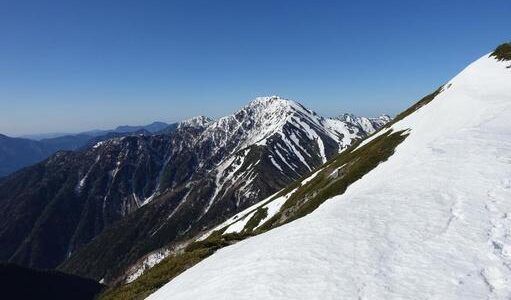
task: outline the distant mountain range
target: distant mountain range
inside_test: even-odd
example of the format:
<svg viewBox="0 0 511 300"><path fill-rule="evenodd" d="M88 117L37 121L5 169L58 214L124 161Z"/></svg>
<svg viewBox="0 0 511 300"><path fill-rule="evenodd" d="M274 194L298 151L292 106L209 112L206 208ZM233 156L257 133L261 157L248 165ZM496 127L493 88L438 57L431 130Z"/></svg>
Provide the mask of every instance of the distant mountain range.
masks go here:
<svg viewBox="0 0 511 300"><path fill-rule="evenodd" d="M15 171L38 162L61 150L65 151L78 149L92 143L114 137L132 134L153 134L162 131L170 132L176 128L178 124L169 124L161 122L156 122L143 126L120 126L115 129L109 130L95 130L74 134L69 134L34 140L26 138L20 138L10 137L0 134L0 177L5 176ZM46 135L38 135L39 138Z"/></svg>
<svg viewBox="0 0 511 300"><path fill-rule="evenodd" d="M53 133L30 134L19 136L21 138L41 141L39 140L58 138L58 137L67 136L83 135L92 136L100 136L105 135L109 133L124 133L133 132L141 130L146 130L150 132L157 132L166 128L170 124L163 122L156 121L150 124L138 126L124 125L119 126L114 129L95 129L81 132L77 133L61 133L57 132Z"/></svg>

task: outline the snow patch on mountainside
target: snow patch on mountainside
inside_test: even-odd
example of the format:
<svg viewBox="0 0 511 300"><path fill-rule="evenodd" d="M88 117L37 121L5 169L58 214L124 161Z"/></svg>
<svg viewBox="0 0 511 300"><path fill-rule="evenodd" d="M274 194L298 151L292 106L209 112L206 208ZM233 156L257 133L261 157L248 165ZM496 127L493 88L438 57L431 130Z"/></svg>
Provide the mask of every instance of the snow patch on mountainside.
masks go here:
<svg viewBox="0 0 511 300"><path fill-rule="evenodd" d="M451 81L433 101L392 126L390 130L410 130L409 136L397 147L394 155L349 187L344 194L330 199L312 213L291 223L225 248L188 270L151 295L148 299L378 299L384 298L417 299L509 299L511 295L511 129L511 72L506 63L485 56L469 66Z"/></svg>
<svg viewBox="0 0 511 300"><path fill-rule="evenodd" d="M270 200L275 197L276 193L259 202L240 212L231 217L214 228L205 233L195 240L200 241L205 239L213 232L219 230L228 226L230 226L235 223L242 219L249 214L256 211L257 209L266 203Z"/></svg>
<svg viewBox="0 0 511 300"><path fill-rule="evenodd" d="M127 276L126 283L129 283L135 280L143 274L147 269L151 268L160 262L170 254L170 250L165 249L164 250L155 252L150 254L146 257L143 260L140 264L137 264L137 268L133 269L129 275Z"/></svg>
<svg viewBox="0 0 511 300"><path fill-rule="evenodd" d="M256 229L277 214L282 206L296 191L296 189L295 189L290 192L289 193L279 197L261 206L262 208L266 208L267 210L267 214L260 222Z"/></svg>
<svg viewBox="0 0 511 300"><path fill-rule="evenodd" d="M259 208L267 208L267 215L261 220L256 228L263 224L277 213L278 213L283 204L295 193L297 189L293 189L293 190L279 197L276 197L277 193L263 200L240 212L235 215L201 236L197 239L198 241L206 239L212 232L226 228L223 234L226 234L234 232L241 232L250 218L251 218ZM316 177L322 169L320 169L315 172L301 181L300 185L305 185Z"/></svg>

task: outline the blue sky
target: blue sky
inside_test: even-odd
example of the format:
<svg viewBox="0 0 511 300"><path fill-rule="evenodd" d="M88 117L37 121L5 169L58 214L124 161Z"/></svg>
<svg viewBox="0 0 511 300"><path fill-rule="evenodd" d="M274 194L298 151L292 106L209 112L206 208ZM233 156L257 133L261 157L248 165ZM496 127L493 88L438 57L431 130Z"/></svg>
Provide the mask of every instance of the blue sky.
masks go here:
<svg viewBox="0 0 511 300"><path fill-rule="evenodd" d="M346 111L368 116L383 113L395 114L448 80L473 60L490 51L500 43L511 40L511 1L304 1L290 0L226 1L222 0L144 1L48 1L0 0L0 133L12 135L48 132L74 132L87 129L114 127L121 124L143 124L157 120L170 122L201 114L216 117L231 113L256 96L275 94L296 100L323 115L335 115Z"/></svg>

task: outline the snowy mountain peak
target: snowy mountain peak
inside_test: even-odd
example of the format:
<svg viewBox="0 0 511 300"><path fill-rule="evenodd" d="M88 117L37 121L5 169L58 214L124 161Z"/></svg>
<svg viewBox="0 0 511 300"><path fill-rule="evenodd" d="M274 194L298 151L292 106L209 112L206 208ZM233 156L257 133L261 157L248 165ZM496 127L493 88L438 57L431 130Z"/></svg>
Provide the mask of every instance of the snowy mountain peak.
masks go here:
<svg viewBox="0 0 511 300"><path fill-rule="evenodd" d="M358 117L351 113L345 113L335 118L344 121L352 122L358 118Z"/></svg>
<svg viewBox="0 0 511 300"><path fill-rule="evenodd" d="M228 147L235 152L250 145L265 145L268 138L283 138L289 146L294 144L295 153L302 147L298 142L306 143L304 139L318 144L318 150L322 155L323 161L327 160L323 150L324 146L323 139L335 140L340 150L350 144L353 138L361 138L366 136L382 126L391 118L385 117L371 119L347 114L337 120L325 118L306 108L297 102L277 96L267 96L265 97L257 97L232 115L227 116L210 123L199 140L208 141L212 139L216 148ZM288 137L294 141L287 141Z"/></svg>
<svg viewBox="0 0 511 300"><path fill-rule="evenodd" d="M250 101L249 106L252 105L270 105L276 103L284 103L291 102L291 100L286 99L276 95L272 95L274 96L264 96L256 97L254 100Z"/></svg>
<svg viewBox="0 0 511 300"><path fill-rule="evenodd" d="M207 127L209 125L214 121L212 118L200 115L200 116L193 117L189 119L179 122L178 128L188 127L203 128Z"/></svg>
<svg viewBox="0 0 511 300"><path fill-rule="evenodd" d="M351 113L345 113L341 115L331 119L337 120L358 126L368 133L372 133L387 123L391 121L391 117L384 114L378 117L374 118L370 118L357 116Z"/></svg>
<svg viewBox="0 0 511 300"><path fill-rule="evenodd" d="M359 122L362 118L363 119L367 117L362 117L356 115L352 113L344 113L335 118L336 119L348 122L355 123ZM383 114L377 117L368 117L366 118L370 120L380 120L388 122L389 121L392 119L391 117L385 114Z"/></svg>
<svg viewBox="0 0 511 300"><path fill-rule="evenodd" d="M381 120L385 122L389 122L393 119L389 116L390 115L384 114L380 115L379 117L375 118L372 119L376 119Z"/></svg>
<svg viewBox="0 0 511 300"><path fill-rule="evenodd" d="M282 113L286 111L292 111L290 110L299 111L306 111L310 113L316 114L302 106L301 104L295 101L278 96L266 96L264 97L258 97L251 101L244 107L240 110L263 110L269 113L274 112L278 112Z"/></svg>

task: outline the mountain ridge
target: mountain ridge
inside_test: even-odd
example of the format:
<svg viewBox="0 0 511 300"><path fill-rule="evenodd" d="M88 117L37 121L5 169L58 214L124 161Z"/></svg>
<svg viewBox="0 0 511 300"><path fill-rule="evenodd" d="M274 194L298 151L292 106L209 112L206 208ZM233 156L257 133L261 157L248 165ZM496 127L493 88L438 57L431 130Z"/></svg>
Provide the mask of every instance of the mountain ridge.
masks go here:
<svg viewBox="0 0 511 300"><path fill-rule="evenodd" d="M175 132L171 138L174 147L165 161L160 173L159 189L149 201L145 201L144 209L128 216L64 263L60 269L110 281L120 275L123 269L146 253L170 243L177 243L247 206L299 178L345 147L354 140L368 135L357 125L345 123L339 120L330 121L298 105L278 97L266 97L257 99L230 115L209 123L204 127L183 127ZM114 236L119 242L119 247L124 249L103 256L105 261L91 261L90 257ZM107 268L118 259L118 252L125 253L128 264L119 262L112 268ZM186 164L186 177L176 177L183 166L175 163ZM135 236L130 236L131 228L144 228ZM180 135L186 130L189 134L184 138ZM90 261L90 265L86 267L84 261ZM89 268L95 271L83 271Z"/></svg>

